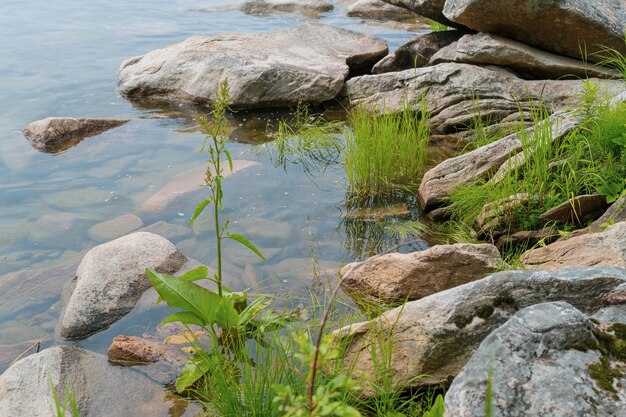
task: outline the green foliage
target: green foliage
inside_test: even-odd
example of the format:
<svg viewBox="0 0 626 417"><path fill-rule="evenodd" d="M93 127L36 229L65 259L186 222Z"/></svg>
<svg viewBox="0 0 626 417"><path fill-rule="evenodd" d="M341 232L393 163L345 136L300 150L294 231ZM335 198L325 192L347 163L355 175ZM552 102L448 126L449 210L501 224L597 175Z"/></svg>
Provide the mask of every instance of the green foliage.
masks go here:
<svg viewBox="0 0 626 417"><path fill-rule="evenodd" d="M422 417L443 417L444 415L444 399L442 395L438 395L435 400L435 401L430 409L423 414Z"/></svg>
<svg viewBox="0 0 626 417"><path fill-rule="evenodd" d="M52 411L54 417L64 417L69 415L68 412L71 412L71 417L80 417L78 406L74 389L66 386L64 390L64 395L62 400L60 399L51 377L49 374L49 383L50 385L54 403L54 406Z"/></svg>
<svg viewBox="0 0 626 417"><path fill-rule="evenodd" d="M416 190L424 168L426 149L430 133L428 112L426 98L422 96L418 115L406 104L402 112L378 115L374 115L363 106L356 106L349 115L349 129L346 139L345 167L352 194L365 198L398 189Z"/></svg>
<svg viewBox="0 0 626 417"><path fill-rule="evenodd" d="M599 58L599 64L616 69L622 76L626 82L626 57L618 51L614 49L610 48L604 48L604 49L593 55L597 58ZM624 41L626 45L626 32L624 37Z"/></svg>
<svg viewBox="0 0 626 417"><path fill-rule="evenodd" d="M450 28L446 25L430 19L428 21L430 29L433 32L441 32L449 30Z"/></svg>
<svg viewBox="0 0 626 417"><path fill-rule="evenodd" d="M357 391L358 387L355 381L342 373L331 378L323 384L319 384L314 391L311 404L308 396L303 393L298 393L290 386L282 384L277 384L273 387L276 393L273 401L278 406L282 416L289 417L361 417L361 413L345 401L346 394ZM291 335L298 349L294 356L305 370L303 374L303 384L310 380L315 366L322 368L339 358L339 351L336 349L332 334L325 335L322 339L316 361L316 347L311 343L308 333L301 331Z"/></svg>
<svg viewBox="0 0 626 417"><path fill-rule="evenodd" d="M518 132L522 147L521 158L517 164L510 161L504 175L495 180L463 186L454 190L449 197L452 220L460 224L473 225L486 204L498 215L504 218L504 223L511 230L535 230L549 225L539 220L539 215L551 208L576 196L596 192L606 197L609 202L616 200L626 190L626 151L624 145L626 141L626 105L621 104L611 108L600 99L598 86L588 81L583 81L582 105L577 109L583 121L581 126L559 141L553 143L552 124L545 121L549 113L542 107L531 108L533 129ZM515 195L524 196L517 205L505 205L508 198ZM565 229L571 227L566 224Z"/></svg>

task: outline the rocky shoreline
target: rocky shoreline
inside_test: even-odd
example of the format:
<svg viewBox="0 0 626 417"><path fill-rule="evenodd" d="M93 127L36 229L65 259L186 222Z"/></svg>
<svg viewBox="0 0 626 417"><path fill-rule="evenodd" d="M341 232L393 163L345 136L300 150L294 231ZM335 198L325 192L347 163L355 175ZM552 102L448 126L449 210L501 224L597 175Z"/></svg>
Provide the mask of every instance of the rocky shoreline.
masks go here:
<svg viewBox="0 0 626 417"><path fill-rule="evenodd" d="M399 305L368 321L334 331L347 344L345 363L356 364L352 376L366 382L362 395L373 396L377 365L362 352L377 348L372 335L386 333L393 344L394 386L401 390L446 386L445 417L483 415L485 401L492 401L495 415L614 416L626 414L626 332L626 193L611 202L596 193L572 197L538 216L547 223L577 223L571 235L563 237L550 230L513 230L498 217L499 209L530 197L518 194L485 208L474 224L476 237L493 236L493 243L440 244L420 252L383 254L343 267L342 290L356 299ZM352 31L310 22L291 29L250 35L234 33L191 39L123 61L117 74L119 93L136 103L210 105L221 82L230 82L233 109L271 109L306 104L331 108L339 103L348 108L362 106L375 114L400 112L406 106L417 112L426 96L433 133L462 137L472 129L473 109L481 107L486 125L496 128L521 120L532 124L532 106L543 105L552 115L540 123L550 127L550 143L556 143L581 125L582 117L572 109L580 104L584 87L579 77L589 78L615 107L623 104L626 86L618 71L602 65L600 44L626 55L623 29L626 13L619 0L547 2L537 9L488 0L359 0L348 8L353 16L385 20L427 17L455 29L421 35L390 54L384 41ZM0 375L0 415L48 416L53 401L50 384L61 394L68 383L74 385L81 416L124 415L131 407L137 416L200 416L201 407L169 393L165 398L163 387L177 378L185 356L163 338L147 339L120 335L113 340L107 357L63 343L21 358ZM79 340L105 329L135 309L153 308L157 296L146 275L146 268L179 275L198 265L169 241L162 228L143 230L143 219L132 213L102 223L88 232L104 243L89 250L80 263L29 275L11 274L0 277L0 289L19 281L53 280L55 286L68 288L56 334L62 340ZM525 156L519 131L438 164L425 173L417 194L423 213L445 218L450 194L458 187L478 181L497 181ZM130 119L54 118L33 122L23 132L35 150L48 153L62 152L84 139L128 123ZM145 201L138 211L156 216L174 200L198 194L205 168L185 172ZM246 13L308 11L323 13L333 9L332 1L253 0L239 5ZM520 256L521 270L512 270L502 257L502 247L517 242L535 242ZM234 160L224 178L254 167L255 162ZM585 35L588 62L580 58L580 33ZM99 394L104 386L113 391L111 403ZM495 387L492 400L485 394L490 383Z"/></svg>

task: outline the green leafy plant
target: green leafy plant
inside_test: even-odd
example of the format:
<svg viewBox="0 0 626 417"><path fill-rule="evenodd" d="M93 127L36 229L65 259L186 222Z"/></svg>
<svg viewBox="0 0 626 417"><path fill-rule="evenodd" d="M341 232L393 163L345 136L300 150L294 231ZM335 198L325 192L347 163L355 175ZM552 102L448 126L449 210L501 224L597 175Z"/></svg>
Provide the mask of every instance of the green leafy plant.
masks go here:
<svg viewBox="0 0 626 417"><path fill-rule="evenodd" d="M442 395L438 395L435 400L431 408L422 415L422 417L443 417L444 415L444 399Z"/></svg>
<svg viewBox="0 0 626 417"><path fill-rule="evenodd" d="M446 25L430 19L428 21L430 29L433 32L440 32L449 30L450 28Z"/></svg>

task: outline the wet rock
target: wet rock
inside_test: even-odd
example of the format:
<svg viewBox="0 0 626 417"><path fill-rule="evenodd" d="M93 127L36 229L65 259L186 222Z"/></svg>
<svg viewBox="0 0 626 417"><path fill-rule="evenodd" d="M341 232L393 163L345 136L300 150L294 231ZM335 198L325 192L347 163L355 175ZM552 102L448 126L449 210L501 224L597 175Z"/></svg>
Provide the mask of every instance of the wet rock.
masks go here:
<svg viewBox="0 0 626 417"><path fill-rule="evenodd" d="M598 61L600 57L592 55L608 47L612 48L626 55L626 47L624 43L624 27L626 20L626 9L622 0L599 0L591 2L586 0L569 0L538 2L529 0L517 1L513 3L507 0L450 0L445 2L443 13L447 18L476 31L493 33L523 42L549 51L579 59L581 58L581 48L585 49L589 60Z"/></svg>
<svg viewBox="0 0 626 417"><path fill-rule="evenodd" d="M547 211L539 216L539 220L546 222L553 221L563 223L585 224L589 220L589 216L596 214L598 218L604 212L608 206L605 197L598 194L590 194L577 196Z"/></svg>
<svg viewBox="0 0 626 417"><path fill-rule="evenodd" d="M505 265L496 247L489 244L462 244L438 245L422 251L405 254L393 253L372 257L363 262L349 264L342 268L341 275L349 274L342 283L342 289L352 297L379 300L390 303L417 299L476 280L496 271Z"/></svg>
<svg viewBox="0 0 626 417"><path fill-rule="evenodd" d="M589 231L594 232L602 231L607 227L613 224L626 221L626 194L621 196L618 200L611 204L604 214L594 221L590 227Z"/></svg>
<svg viewBox="0 0 626 417"><path fill-rule="evenodd" d="M95 225L88 229L87 234L93 239L99 241L108 241L125 235L143 226L143 221L138 216L129 213Z"/></svg>
<svg viewBox="0 0 626 417"><path fill-rule="evenodd" d="M293 232L293 228L288 222L280 222L268 219L247 217L239 220L238 219L237 226L241 228L246 236L247 236L253 241L261 240L266 241L271 241L274 243L286 242L291 236Z"/></svg>
<svg viewBox="0 0 626 417"><path fill-rule="evenodd" d="M349 72L369 71L370 67L387 53L387 47L384 41L354 32L316 23L307 23L298 27L274 32L250 34L225 34L209 37L193 36L180 43L133 58L122 63L118 75L119 92L132 99L148 99L172 101L182 100L209 104L222 81L228 78L232 108L265 108L297 105L300 100L314 105L333 99L338 95Z"/></svg>
<svg viewBox="0 0 626 417"><path fill-rule="evenodd" d="M376 374L376 365L369 354L377 340L392 341L394 348L391 357L395 374L394 387L425 387L445 383L458 374L484 338L510 318L517 310L543 302L566 301L587 314L591 314L603 306L600 296L611 292L620 285L626 283L626 270L618 268L584 268L559 271L503 271L474 282L440 292L389 311L372 321L354 324L337 331L348 344L344 363L350 364L355 371L355 377L371 377Z"/></svg>
<svg viewBox="0 0 626 417"><path fill-rule="evenodd" d="M328 0L253 0L249 1L246 1L238 7L244 13L256 15L265 15L274 12L293 12L298 11L306 13L307 12L328 12L333 10L334 8L333 4Z"/></svg>
<svg viewBox="0 0 626 417"><path fill-rule="evenodd" d="M428 18L447 25L450 26L461 27L463 26L449 20L443 13L445 0L383 0L386 2L406 9L412 11L417 14Z"/></svg>
<svg viewBox="0 0 626 417"><path fill-rule="evenodd" d="M582 235L553 243L545 247L529 250L522 255L521 260L526 268L531 269L552 270L565 268L589 266L611 266L626 268L626 222L621 222L609 227L603 232Z"/></svg>
<svg viewBox="0 0 626 417"><path fill-rule="evenodd" d="M582 85L579 80L523 80L514 74L499 67L484 68L467 64L445 63L438 65L388 73L356 77L347 81L342 93L341 100L346 106L363 106L370 111L380 113L401 112L407 104L412 109L419 110L423 95L427 97L433 133L442 134L468 129L479 105L484 119L493 124L499 123L509 117L520 121L520 109L527 118L530 109L541 103L551 112L564 111L579 102ZM615 80L596 80L609 95L614 95L623 91L623 81Z"/></svg>
<svg viewBox="0 0 626 417"><path fill-rule="evenodd" d="M426 216L427 219L431 221L436 221L436 222L449 220L451 216L451 212L449 207L439 207L429 212Z"/></svg>
<svg viewBox="0 0 626 417"><path fill-rule="evenodd" d="M57 346L20 360L0 376L0 415L9 416L49 417L54 406L52 389L56 390L60 398L64 398L64 392L67 387L73 389L81 417L113 416L188 417L199 415L202 411L200 407L192 404L187 405L186 400L168 393L161 385L138 373L124 368L109 365L105 356L91 352L72 346Z"/></svg>
<svg viewBox="0 0 626 417"><path fill-rule="evenodd" d="M142 368L134 368L163 384L167 384L174 383L180 374L184 365L187 361L187 357L178 345L165 343L154 337L148 338L132 336L119 335L113 339L107 351L107 356L110 362L114 363L121 366L139 366ZM183 336L180 340L184 340Z"/></svg>
<svg viewBox="0 0 626 417"><path fill-rule="evenodd" d="M150 283L145 273L146 268L152 268L163 273L174 273L185 263L186 259L171 242L159 236L145 232L137 232L96 247L86 254L76 272L76 284L65 309L61 322L60 333L64 339L80 339L105 328L129 312L140 298L144 291L150 287Z"/></svg>
<svg viewBox="0 0 626 417"><path fill-rule="evenodd" d="M448 159L426 172L420 185L418 195L421 204L427 212L440 205L445 203L445 199L457 187L474 182L481 179L486 179L497 171L501 165L513 155L522 151L522 144L519 135L515 133L460 156ZM578 119L569 114L555 114L549 119L542 123L552 123L552 139L557 140L570 132L579 125ZM528 128L527 132L532 132L532 128ZM527 136L532 137L532 133Z"/></svg>
<svg viewBox="0 0 626 417"><path fill-rule="evenodd" d="M167 184L141 204L137 210L141 213L148 213L157 214L166 210L169 205L182 198L186 198L195 193L202 191L202 187L205 183L207 168L206 166L203 166L191 169L176 176ZM256 162L244 160L233 160L233 167L232 172L227 165L222 171L222 175L225 179L241 171L251 167L261 165Z"/></svg>
<svg viewBox="0 0 626 417"><path fill-rule="evenodd" d="M353 17L358 17L366 19L391 20L403 21L404 20L414 19L418 16L413 12L408 10L385 2L381 0L359 0L349 6L347 10L347 15Z"/></svg>
<svg viewBox="0 0 626 417"><path fill-rule="evenodd" d="M57 153L67 149L77 144L85 138L98 135L106 131L127 123L130 119L102 119L80 118L81 119L58 117L52 117L34 122L28 125L23 132L25 136L29 141L34 149L47 153Z"/></svg>
<svg viewBox="0 0 626 417"><path fill-rule="evenodd" d="M496 243L496 247L499 249L515 250L519 248L531 248L541 242L549 244L557 240L561 236L556 229L549 227L538 230L528 231L519 231L511 234L507 234L499 237Z"/></svg>
<svg viewBox="0 0 626 417"><path fill-rule="evenodd" d="M456 41L462 36L464 32L455 30L448 31L433 32L422 35L401 46L392 53L381 60L372 69L372 73L379 74L423 67L428 66L432 56L435 55L438 51Z"/></svg>
<svg viewBox="0 0 626 417"><path fill-rule="evenodd" d="M41 247L52 247L56 249L63 248L76 248L81 246L84 231L80 229L80 224L92 219L86 216L72 213L56 212L51 210L37 219L35 225L30 232L29 240L36 243Z"/></svg>
<svg viewBox="0 0 626 417"><path fill-rule="evenodd" d="M535 305L521 310L485 339L447 392L445 399L445 417L472 417L484 414L487 397L487 381L490 376L493 387L492 407L494 415L505 417L532 416L538 415L582 417L595 415L618 416L626 414L626 392L620 387L626 384L626 378L622 374L624 367L622 362L613 357L607 356L603 332L592 323L587 316L569 304L562 302ZM613 376L604 376L599 380L595 371L600 368L605 369L606 373L613 372Z"/></svg>
<svg viewBox="0 0 626 417"><path fill-rule="evenodd" d="M558 79L563 77L576 78L582 77L613 78L621 77L616 70L585 63L579 60L547 52L520 42L495 35L483 33L465 35L456 42L440 50L429 59L431 65L447 62L452 62L482 65L496 65L510 68L525 78L546 79Z"/></svg>

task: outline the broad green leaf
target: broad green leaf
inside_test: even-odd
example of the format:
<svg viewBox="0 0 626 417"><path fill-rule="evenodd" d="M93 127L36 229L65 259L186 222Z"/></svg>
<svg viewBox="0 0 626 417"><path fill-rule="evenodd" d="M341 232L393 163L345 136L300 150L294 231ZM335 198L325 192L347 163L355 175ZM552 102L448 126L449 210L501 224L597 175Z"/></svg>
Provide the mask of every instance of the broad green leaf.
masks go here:
<svg viewBox="0 0 626 417"><path fill-rule="evenodd" d="M257 315L271 304L271 301L266 301L264 296L258 298L251 303L240 313L240 317L239 324L242 324L250 321L256 317Z"/></svg>
<svg viewBox="0 0 626 417"><path fill-rule="evenodd" d="M162 326L168 323L179 322L186 325L192 325L190 324L201 326L203 327L207 325L207 323L204 318L198 315L191 312L183 311L185 312L177 312L170 315L166 317L161 321L160 325Z"/></svg>
<svg viewBox="0 0 626 417"><path fill-rule="evenodd" d="M182 369L180 377L176 381L176 388L179 393L190 387L192 385L204 375L208 372L206 364L208 363L206 356L209 355L205 352L199 352L190 357Z"/></svg>
<svg viewBox="0 0 626 417"><path fill-rule="evenodd" d="M223 297L220 302L214 316L214 323L222 329L226 329L234 327L239 323L239 315L235 309L233 305L232 301L225 297Z"/></svg>
<svg viewBox="0 0 626 417"><path fill-rule="evenodd" d="M213 322L215 312L221 300L220 296L192 282L185 281L165 274L161 274L151 269L147 269L147 274L150 281L158 293L167 303L171 307L181 309L201 317L208 323Z"/></svg>
<svg viewBox="0 0 626 417"><path fill-rule="evenodd" d="M227 157L229 165L230 170L232 173L233 169L233 163L232 158L230 153L227 149L223 149L224 152Z"/></svg>
<svg viewBox="0 0 626 417"><path fill-rule="evenodd" d="M227 237L240 243L245 246L259 256L262 260L267 261L267 260L261 252L257 249L255 245L250 242L245 236L239 234L227 233Z"/></svg>
<svg viewBox="0 0 626 417"><path fill-rule="evenodd" d="M208 205L209 203L210 205L210 200L206 199L203 199L197 206L193 215L190 220L188 224L193 225L195 221Z"/></svg>
<svg viewBox="0 0 626 417"><path fill-rule="evenodd" d="M179 279L191 282L199 280L206 279L208 275L208 268L205 266L200 266L188 271L179 277Z"/></svg>

